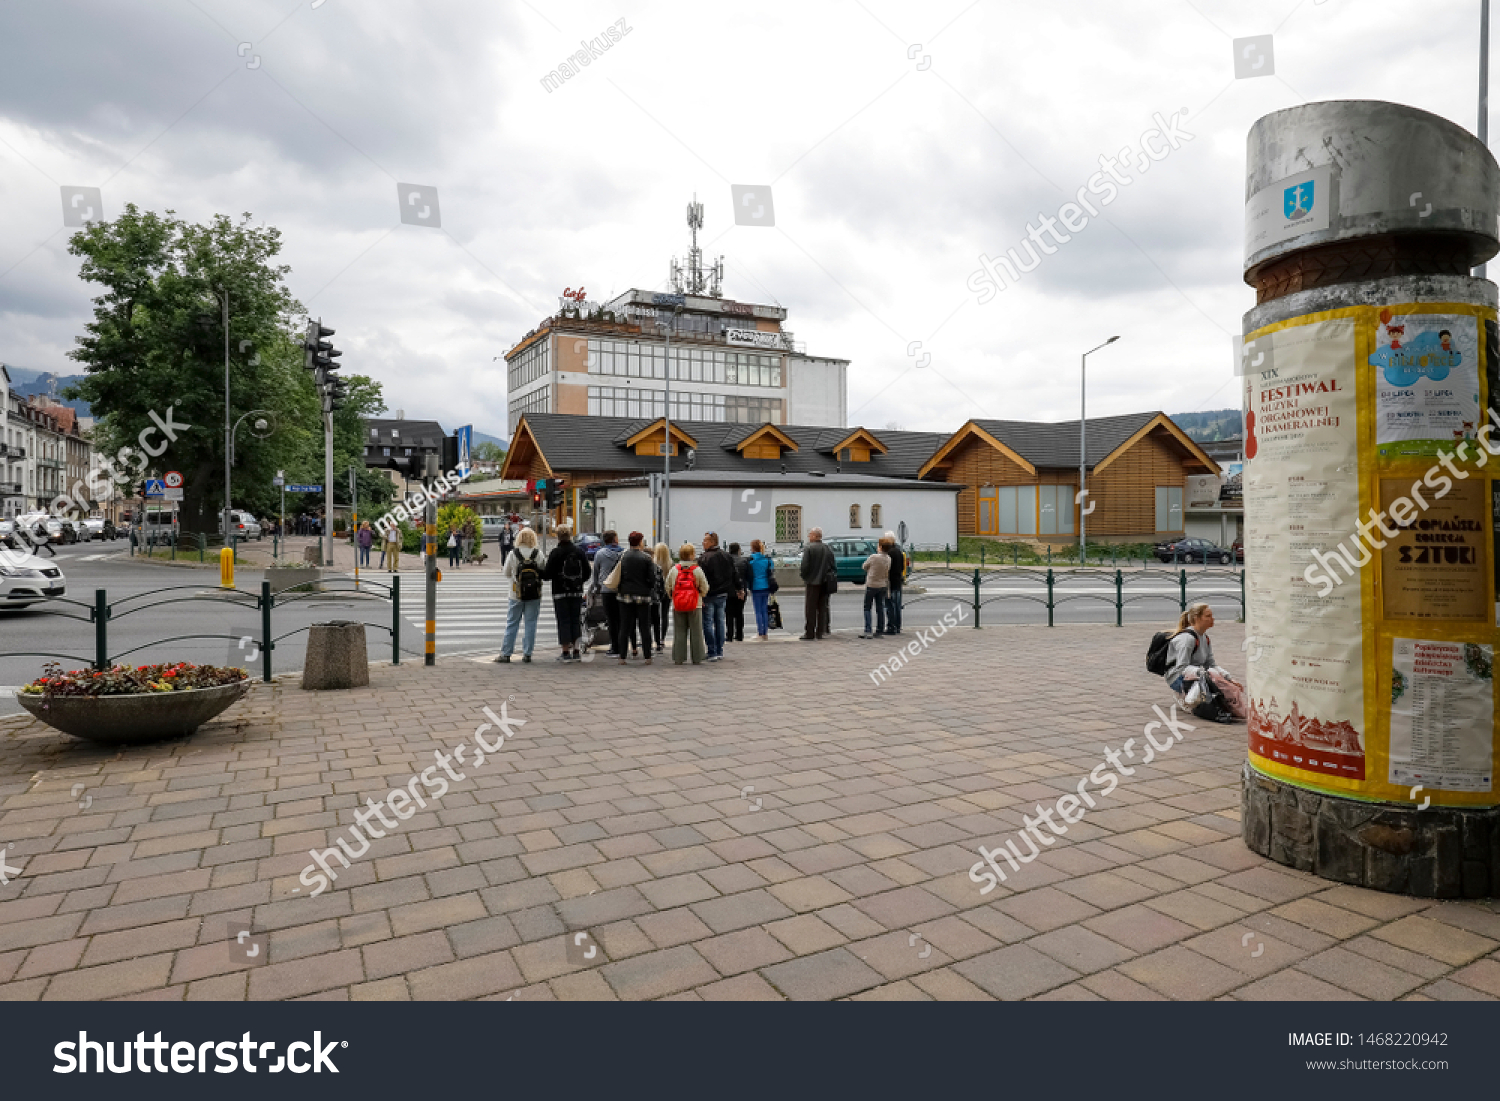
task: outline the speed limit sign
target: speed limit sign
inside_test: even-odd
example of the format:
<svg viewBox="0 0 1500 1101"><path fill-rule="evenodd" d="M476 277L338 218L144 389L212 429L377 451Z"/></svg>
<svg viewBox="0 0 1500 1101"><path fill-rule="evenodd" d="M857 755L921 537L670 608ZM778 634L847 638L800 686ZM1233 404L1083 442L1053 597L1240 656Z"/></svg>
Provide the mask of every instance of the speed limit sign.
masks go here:
<svg viewBox="0 0 1500 1101"><path fill-rule="evenodd" d="M164 480L166 488L181 488L183 484L183 478L180 472L174 471L170 471L165 474Z"/></svg>

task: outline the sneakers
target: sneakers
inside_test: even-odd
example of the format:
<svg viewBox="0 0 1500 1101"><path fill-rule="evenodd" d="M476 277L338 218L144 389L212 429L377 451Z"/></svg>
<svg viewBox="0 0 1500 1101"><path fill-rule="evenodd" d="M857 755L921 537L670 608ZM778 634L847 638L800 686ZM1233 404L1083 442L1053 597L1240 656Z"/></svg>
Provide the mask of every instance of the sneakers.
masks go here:
<svg viewBox="0 0 1500 1101"><path fill-rule="evenodd" d="M532 656L529 654L524 654L521 660L524 663L532 663Z"/></svg>
<svg viewBox="0 0 1500 1101"><path fill-rule="evenodd" d="M505 654L501 654L494 660L498 663L510 663L512 659L511 655Z"/></svg>
<svg viewBox="0 0 1500 1101"><path fill-rule="evenodd" d="M575 660L570 651L563 651L556 660L560 662L569 662Z"/></svg>

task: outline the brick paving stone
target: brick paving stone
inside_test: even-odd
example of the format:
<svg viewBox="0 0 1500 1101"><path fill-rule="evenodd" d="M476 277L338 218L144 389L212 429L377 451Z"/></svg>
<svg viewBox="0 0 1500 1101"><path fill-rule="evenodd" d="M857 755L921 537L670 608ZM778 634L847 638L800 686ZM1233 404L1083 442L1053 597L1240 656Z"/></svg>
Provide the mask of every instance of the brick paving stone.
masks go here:
<svg viewBox="0 0 1500 1101"><path fill-rule="evenodd" d="M408 972L406 977L412 998L419 1001L438 1000L466 1000L514 990L526 983L512 953L505 950L434 967ZM563 955L560 943L556 948L558 955Z"/></svg>
<svg viewBox="0 0 1500 1101"><path fill-rule="evenodd" d="M914 985L935 1000L942 1001L988 1001L993 1000L992 996L954 971L951 966L915 976L911 980Z"/></svg>
<svg viewBox="0 0 1500 1101"><path fill-rule="evenodd" d="M1311 929L1320 931L1341 940L1355 936L1380 924L1379 920L1357 912L1330 905L1316 898L1303 897L1271 910L1272 914Z"/></svg>
<svg viewBox="0 0 1500 1101"><path fill-rule="evenodd" d="M696 988L693 992L706 1001L780 1001L785 999L758 974L747 973Z"/></svg>
<svg viewBox="0 0 1500 1101"><path fill-rule="evenodd" d="M1443 979L1422 988L1419 993L1430 1000L1445 1001L1483 1001L1496 1000L1494 996L1476 988L1447 979Z"/></svg>
<svg viewBox="0 0 1500 1101"><path fill-rule="evenodd" d="M359 949L342 951L280 963L272 963L251 969L249 981L249 999L254 1000L281 1000L324 991L362 981L364 977Z"/></svg>
<svg viewBox="0 0 1500 1101"><path fill-rule="evenodd" d="M1281 971L1257 980L1235 991L1233 996L1240 1000L1295 1002L1361 1000L1360 996L1295 969Z"/></svg>
<svg viewBox="0 0 1500 1101"><path fill-rule="evenodd" d="M760 927L754 927L697 941L692 945L721 975L730 976L790 959L793 954L780 942Z"/></svg>
<svg viewBox="0 0 1500 1101"><path fill-rule="evenodd" d="M1124 947L1080 925L1059 928L1026 941L1027 946L1042 952L1080 973L1085 974L1109 968L1137 954L1132 950Z"/></svg>
<svg viewBox="0 0 1500 1101"><path fill-rule="evenodd" d="M764 928L797 955L802 956L814 954L845 942L848 938L841 932L815 914L803 914L795 917L769 923Z"/></svg>
<svg viewBox="0 0 1500 1101"><path fill-rule="evenodd" d="M1054 887L1043 887L999 900L990 905L1036 931L1045 931L1082 921L1100 912L1096 907Z"/></svg>
<svg viewBox="0 0 1500 1101"><path fill-rule="evenodd" d="M442 931L436 931L382 941L362 947L365 979L375 980L452 962L455 956L447 938Z"/></svg>
<svg viewBox="0 0 1500 1101"><path fill-rule="evenodd" d="M1421 977L1358 954L1341 947L1334 947L1301 961L1298 965L1298 970L1360 996L1375 1000L1394 1000L1422 985L1426 981Z"/></svg>
<svg viewBox="0 0 1500 1101"><path fill-rule="evenodd" d="M1227 992L1245 983L1246 979L1243 973L1209 959L1180 945L1174 945L1154 953L1122 963L1117 969L1125 975L1171 998L1181 1000L1206 1000Z"/></svg>
<svg viewBox="0 0 1500 1101"><path fill-rule="evenodd" d="M880 974L860 960L844 946L810 955L762 969L761 974L778 991L791 1000L825 1000L845 997L881 984L884 980Z"/></svg>
<svg viewBox="0 0 1500 1101"><path fill-rule="evenodd" d="M1454 966L1465 964L1497 948L1496 941L1430 919L1420 915L1410 915L1371 931L1370 936Z"/></svg>
<svg viewBox="0 0 1500 1101"><path fill-rule="evenodd" d="M1374 938L1368 934L1344 942L1343 947L1358 955L1381 962L1426 979L1432 979L1450 970L1448 965L1426 955L1408 951L1386 941Z"/></svg>
<svg viewBox="0 0 1500 1101"><path fill-rule="evenodd" d="M657 879L639 885L638 890L657 909L668 909L718 897L721 893L700 875L694 872Z"/></svg>
<svg viewBox="0 0 1500 1101"><path fill-rule="evenodd" d="M90 1000L120 997L166 986L172 962L172 955L168 953L121 961L97 967L79 969L56 975L47 983L44 1000Z"/></svg>
<svg viewBox="0 0 1500 1101"><path fill-rule="evenodd" d="M603 976L621 999L638 1000L659 998L709 983L720 976L691 946L685 945L603 965Z"/></svg>
<svg viewBox="0 0 1500 1101"><path fill-rule="evenodd" d="M1021 1000L1068 983L1080 977L1078 972L1027 944L1014 944L954 965L953 970L996 998L1003 1000Z"/></svg>
<svg viewBox="0 0 1500 1101"><path fill-rule="evenodd" d="M1092 991L1105 1000L1116 1001L1138 1001L1165 1000L1165 996L1127 977L1116 970L1110 969L1086 976L1079 981L1080 985Z"/></svg>
<svg viewBox="0 0 1500 1101"><path fill-rule="evenodd" d="M763 924L792 915L793 911L765 890L756 890L693 904L690 908L706 924L717 933L727 932L753 925Z"/></svg>

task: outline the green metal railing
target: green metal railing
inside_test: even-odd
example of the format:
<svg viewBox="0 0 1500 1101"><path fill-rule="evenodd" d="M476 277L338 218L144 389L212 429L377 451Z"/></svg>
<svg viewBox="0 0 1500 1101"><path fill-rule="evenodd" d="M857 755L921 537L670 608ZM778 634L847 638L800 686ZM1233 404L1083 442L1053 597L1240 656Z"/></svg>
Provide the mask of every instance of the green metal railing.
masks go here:
<svg viewBox="0 0 1500 1101"><path fill-rule="evenodd" d="M46 657L86 664L101 672L124 658L141 650L169 642L218 639L233 642L240 636L221 633L193 633L154 639L113 653L110 648L109 624L137 613L180 603L211 603L259 611L261 622L261 640L259 644L263 681L273 679L273 653L278 642L309 629L308 623L276 636L272 617L276 608L332 594L388 602L391 610L390 626L364 621L364 626L387 632L391 640L392 665L400 665L400 575L394 575L388 583L348 578L326 578L319 582L322 590L300 591L301 585L273 591L270 580L262 580L258 592L220 588L206 591L201 584L170 586L133 594L111 603L106 589L96 589L92 604L62 597L47 599L45 607L32 614L55 616L94 624L94 657L51 652L25 651L0 653L0 658ZM71 612L69 608L82 609L87 615Z"/></svg>

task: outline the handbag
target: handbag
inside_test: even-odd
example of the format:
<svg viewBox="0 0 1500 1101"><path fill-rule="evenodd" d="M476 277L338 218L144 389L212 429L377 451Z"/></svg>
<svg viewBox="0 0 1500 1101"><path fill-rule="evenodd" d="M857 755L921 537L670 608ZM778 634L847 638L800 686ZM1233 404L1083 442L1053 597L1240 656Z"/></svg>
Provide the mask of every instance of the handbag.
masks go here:
<svg viewBox="0 0 1500 1101"><path fill-rule="evenodd" d="M768 578L768 591L773 595L779 591L779 584L773 575Z"/></svg>
<svg viewBox="0 0 1500 1101"><path fill-rule="evenodd" d="M773 595L768 601L768 616L770 628L778 630L783 629L782 619L779 604Z"/></svg>

